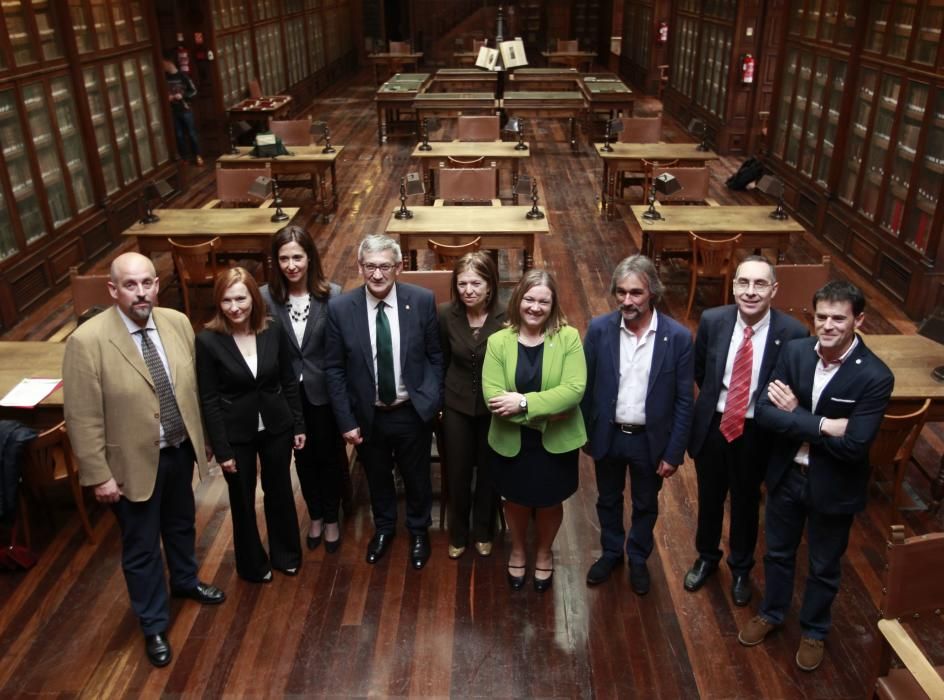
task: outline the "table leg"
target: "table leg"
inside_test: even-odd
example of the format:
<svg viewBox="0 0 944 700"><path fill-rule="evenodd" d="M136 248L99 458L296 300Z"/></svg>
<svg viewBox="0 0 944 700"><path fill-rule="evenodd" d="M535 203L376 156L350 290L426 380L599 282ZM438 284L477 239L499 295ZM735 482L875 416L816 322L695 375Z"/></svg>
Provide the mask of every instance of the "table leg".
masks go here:
<svg viewBox="0 0 944 700"><path fill-rule="evenodd" d="M378 145L383 145L386 137L386 111L382 106L378 106L377 110L378 114Z"/></svg>
<svg viewBox="0 0 944 700"><path fill-rule="evenodd" d="M572 149L575 150L577 149L576 136L576 120L573 116L569 117L570 137L570 144Z"/></svg>
<svg viewBox="0 0 944 700"><path fill-rule="evenodd" d="M944 498L944 456L942 456L939 471L936 478L931 486L931 502L928 507L928 511L932 513L936 513L940 510L941 503Z"/></svg>
<svg viewBox="0 0 944 700"><path fill-rule="evenodd" d="M427 206L433 204L434 197L432 184L431 169L426 159L422 159L423 177L425 192L424 201Z"/></svg>
<svg viewBox="0 0 944 700"><path fill-rule="evenodd" d="M534 267L533 248L529 247L526 247L523 252L523 273L525 273L529 270Z"/></svg>
<svg viewBox="0 0 944 700"><path fill-rule="evenodd" d="M332 198L331 211L336 212L339 205L339 201L337 188L336 165L336 161L332 161L330 165L332 186Z"/></svg>
<svg viewBox="0 0 944 700"><path fill-rule="evenodd" d="M417 250L410 248L408 256L408 270L418 270L417 254Z"/></svg>
<svg viewBox="0 0 944 700"><path fill-rule="evenodd" d="M323 223L327 223L329 218L329 211L330 211L327 199L327 191L325 185L325 179L323 175L320 175L318 179L319 181L319 185L321 208L321 215Z"/></svg>
<svg viewBox="0 0 944 700"><path fill-rule="evenodd" d="M519 164L518 159L514 159L512 167L512 201L514 205L519 205L519 198L516 189L519 176Z"/></svg>
<svg viewBox="0 0 944 700"><path fill-rule="evenodd" d="M777 253L777 263L780 264L784 264L785 262L785 252L782 248L778 248Z"/></svg>

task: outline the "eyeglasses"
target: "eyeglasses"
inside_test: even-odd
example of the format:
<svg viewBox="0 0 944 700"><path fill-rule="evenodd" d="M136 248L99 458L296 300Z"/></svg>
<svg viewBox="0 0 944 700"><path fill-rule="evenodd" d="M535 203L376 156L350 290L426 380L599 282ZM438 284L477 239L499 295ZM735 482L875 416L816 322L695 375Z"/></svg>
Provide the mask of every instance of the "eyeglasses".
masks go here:
<svg viewBox="0 0 944 700"><path fill-rule="evenodd" d="M370 274L380 271L384 275L389 274L397 265L387 263L381 264L365 263L361 265L363 269Z"/></svg>
<svg viewBox="0 0 944 700"><path fill-rule="evenodd" d="M734 289L738 291L745 291L753 287L754 291L759 293L763 293L771 289L773 285L771 282L764 280L756 280L752 281L748 280L739 279L734 281Z"/></svg>

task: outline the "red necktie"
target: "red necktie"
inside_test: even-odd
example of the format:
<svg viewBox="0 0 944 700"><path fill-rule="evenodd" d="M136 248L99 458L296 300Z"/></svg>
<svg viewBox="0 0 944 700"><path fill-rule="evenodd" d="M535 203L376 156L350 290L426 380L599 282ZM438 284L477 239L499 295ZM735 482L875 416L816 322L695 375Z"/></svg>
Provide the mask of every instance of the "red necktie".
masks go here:
<svg viewBox="0 0 944 700"><path fill-rule="evenodd" d="M754 330L749 326L744 329L744 337L735 357L724 410L719 427L722 434L729 443L742 436L750 395L750 390L753 362L753 351L751 338Z"/></svg>

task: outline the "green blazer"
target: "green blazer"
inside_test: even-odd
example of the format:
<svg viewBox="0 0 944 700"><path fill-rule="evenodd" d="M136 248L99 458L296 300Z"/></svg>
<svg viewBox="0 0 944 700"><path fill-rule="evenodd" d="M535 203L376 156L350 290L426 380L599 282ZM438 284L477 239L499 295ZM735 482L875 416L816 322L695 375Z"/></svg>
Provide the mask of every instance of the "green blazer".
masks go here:
<svg viewBox="0 0 944 700"><path fill-rule="evenodd" d="M586 441L585 427L579 405L585 390L587 378L586 365L579 334L576 329L565 325L557 334L545 336L540 392L525 393L528 403L527 412L508 417L492 416L488 438L489 445L500 455L513 458L520 450L520 426L525 426L541 431L543 447L550 453L564 453L581 447ZM518 352L517 332L510 328L505 328L489 336L483 368L482 384L485 401L506 391L516 391L515 380Z"/></svg>

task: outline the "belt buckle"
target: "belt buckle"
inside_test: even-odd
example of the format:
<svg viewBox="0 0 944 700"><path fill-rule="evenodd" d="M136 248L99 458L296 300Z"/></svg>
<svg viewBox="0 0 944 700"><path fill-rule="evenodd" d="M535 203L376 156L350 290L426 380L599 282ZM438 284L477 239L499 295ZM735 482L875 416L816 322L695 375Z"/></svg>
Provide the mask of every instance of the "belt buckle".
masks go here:
<svg viewBox="0 0 944 700"><path fill-rule="evenodd" d="M620 424L620 429L622 433L629 435L634 435L640 432L639 428L640 426L632 424Z"/></svg>

